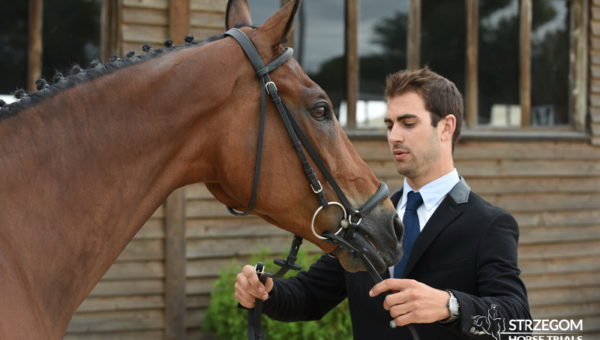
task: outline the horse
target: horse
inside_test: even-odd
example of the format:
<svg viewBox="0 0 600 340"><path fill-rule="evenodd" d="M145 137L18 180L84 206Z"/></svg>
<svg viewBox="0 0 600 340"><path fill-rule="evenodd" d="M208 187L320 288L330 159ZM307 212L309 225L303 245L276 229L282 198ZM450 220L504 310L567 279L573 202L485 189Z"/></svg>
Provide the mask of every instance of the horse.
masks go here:
<svg viewBox="0 0 600 340"><path fill-rule="evenodd" d="M56 75L53 84L40 79L36 93L18 93L19 101L0 108L0 243L0 339L61 339L74 312L140 228L173 190L193 183L204 183L217 200L234 209L244 212L256 191L256 199L250 212L274 225L313 242L325 252L333 252L336 246L318 237L320 233L338 230L344 215L333 205L321 205L304 175L303 167L273 104L266 104L260 175L263 180L255 188L253 172L256 162L261 91L256 74L238 43L225 34L200 43L188 40L185 46L174 46L170 43L160 50L146 47L143 55L128 54L125 58L114 57L105 63L92 62L88 68L74 67L69 76ZM360 206L379 189L380 182L353 148L333 112L331 103L325 92L307 76L298 63L292 57L270 73L288 109L352 205ZM401 254L402 225L388 198L379 201L362 219L349 243L363 250L380 273L397 262ZM267 63L284 53L283 45L299 5L299 0L289 2L259 27L253 27L246 0L230 0L227 5L225 28L239 27L255 45L263 62ZM363 262L343 249L335 254L345 269L351 271L366 270ZM315 171L324 198L336 200L335 187L321 171ZM314 232L308 227L318 208L322 208L313 224Z"/></svg>

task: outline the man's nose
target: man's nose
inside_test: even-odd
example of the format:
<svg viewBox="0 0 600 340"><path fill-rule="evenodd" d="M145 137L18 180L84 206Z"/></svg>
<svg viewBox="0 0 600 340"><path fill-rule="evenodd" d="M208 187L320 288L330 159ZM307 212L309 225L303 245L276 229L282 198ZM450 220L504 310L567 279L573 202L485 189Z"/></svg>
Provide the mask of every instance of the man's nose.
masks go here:
<svg viewBox="0 0 600 340"><path fill-rule="evenodd" d="M404 141L404 137L401 130L394 125L388 132L388 141L391 143L403 142Z"/></svg>

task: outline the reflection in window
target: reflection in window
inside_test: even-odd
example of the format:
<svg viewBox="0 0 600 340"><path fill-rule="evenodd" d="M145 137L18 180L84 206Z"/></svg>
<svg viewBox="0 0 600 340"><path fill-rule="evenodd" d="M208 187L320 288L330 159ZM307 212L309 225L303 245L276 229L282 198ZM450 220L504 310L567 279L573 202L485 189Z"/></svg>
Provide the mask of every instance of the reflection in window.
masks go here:
<svg viewBox="0 0 600 340"><path fill-rule="evenodd" d="M532 103L531 126L545 126L569 123L568 107L569 69L569 7L567 2L563 0L541 0L533 2L531 45L532 49Z"/></svg>
<svg viewBox="0 0 600 340"><path fill-rule="evenodd" d="M2 5L0 12L0 92L6 94L14 92L18 88L25 88L27 69L27 41L28 37L27 24L27 12L28 10L27 1L5 1Z"/></svg>
<svg viewBox="0 0 600 340"><path fill-rule="evenodd" d="M66 72L72 65L78 64L86 65L93 59L99 58L101 0L45 0L43 8L43 34L42 73L44 78L51 79L56 71ZM0 92L5 94L14 92L17 88L26 88L27 67L28 19L28 10L27 1L10 1L3 5L0 14L0 74Z"/></svg>
<svg viewBox="0 0 600 340"><path fill-rule="evenodd" d="M444 1L434 0L422 0L421 43L421 66L428 66L434 71L454 82L460 92L464 94L465 68L466 32L466 17L464 0L448 0Z"/></svg>
<svg viewBox="0 0 600 340"><path fill-rule="evenodd" d="M358 35L358 52L360 60L360 83L359 101L357 102L356 123L358 128L384 128L383 118L386 111L385 100L383 94L386 76L390 74L406 68L406 45L409 0L381 0L371 2L361 1Z"/></svg>
<svg viewBox="0 0 600 340"><path fill-rule="evenodd" d="M296 58L301 62L302 66L312 79L324 89L332 100L335 112L340 112L340 105L344 99L345 93L345 79L344 32L344 0L305 0L300 7L295 43L296 47Z"/></svg>
<svg viewBox="0 0 600 340"><path fill-rule="evenodd" d="M101 0L44 0L43 21L43 49L42 72L45 78L51 79L56 70L64 71L74 64L88 65L91 60L99 58Z"/></svg>
<svg viewBox="0 0 600 340"><path fill-rule="evenodd" d="M518 57L519 45L519 5L518 0L488 0L479 2L479 60L478 64L479 94L478 125L489 124L495 126L519 126L521 121L521 111L519 107L519 61Z"/></svg>

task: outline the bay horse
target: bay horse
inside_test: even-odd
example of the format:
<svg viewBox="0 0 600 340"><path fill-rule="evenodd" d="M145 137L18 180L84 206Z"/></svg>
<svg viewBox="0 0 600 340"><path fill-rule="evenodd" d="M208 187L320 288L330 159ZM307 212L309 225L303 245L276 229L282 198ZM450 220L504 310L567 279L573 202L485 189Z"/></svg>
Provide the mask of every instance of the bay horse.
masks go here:
<svg viewBox="0 0 600 340"><path fill-rule="evenodd" d="M0 339L60 339L77 308L144 223L174 189L202 181L219 201L240 211L246 208L253 191L253 169L256 161L260 91L255 72L238 44L231 37L223 36L206 42L182 47L167 46L162 52L148 49L145 55L113 58L105 64L93 63L86 69L77 68L67 77L57 76L54 84L38 81L39 91L29 94L19 93L20 101L0 108L0 302ZM352 204L358 206L368 200L379 187L379 181L356 152L333 113L331 103L325 92L307 76L295 60L289 59L270 74L290 112ZM311 217L319 206L274 105L267 104L260 186L252 213L277 226L313 242L326 252L331 252L335 247L319 238L309 228ZM380 201L363 220L351 243L363 250L380 272L397 262L401 254L402 227L390 200ZM289 2L259 27L253 28L246 0L230 0L227 5L226 29L236 25L251 39L266 64L284 52L282 44L289 31L300 0ZM339 209L323 209L316 223L317 232L335 231L341 222ZM336 254L344 268L350 271L365 270L364 264L343 250ZM317 176L328 199L336 199L331 183L318 171Z"/></svg>

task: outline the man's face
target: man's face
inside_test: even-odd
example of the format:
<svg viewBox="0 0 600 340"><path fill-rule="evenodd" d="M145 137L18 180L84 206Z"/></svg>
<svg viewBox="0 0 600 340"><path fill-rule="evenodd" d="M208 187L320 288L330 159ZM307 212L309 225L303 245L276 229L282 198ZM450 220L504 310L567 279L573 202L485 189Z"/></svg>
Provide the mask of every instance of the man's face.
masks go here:
<svg viewBox="0 0 600 340"><path fill-rule="evenodd" d="M441 141L438 136L438 128L431 125L431 114L425 109L425 104L421 96L414 92L410 92L393 97L388 100L387 111L385 121L387 128L387 138L398 172L409 179L420 182L420 179L426 179L436 172L435 168L439 159Z"/></svg>

